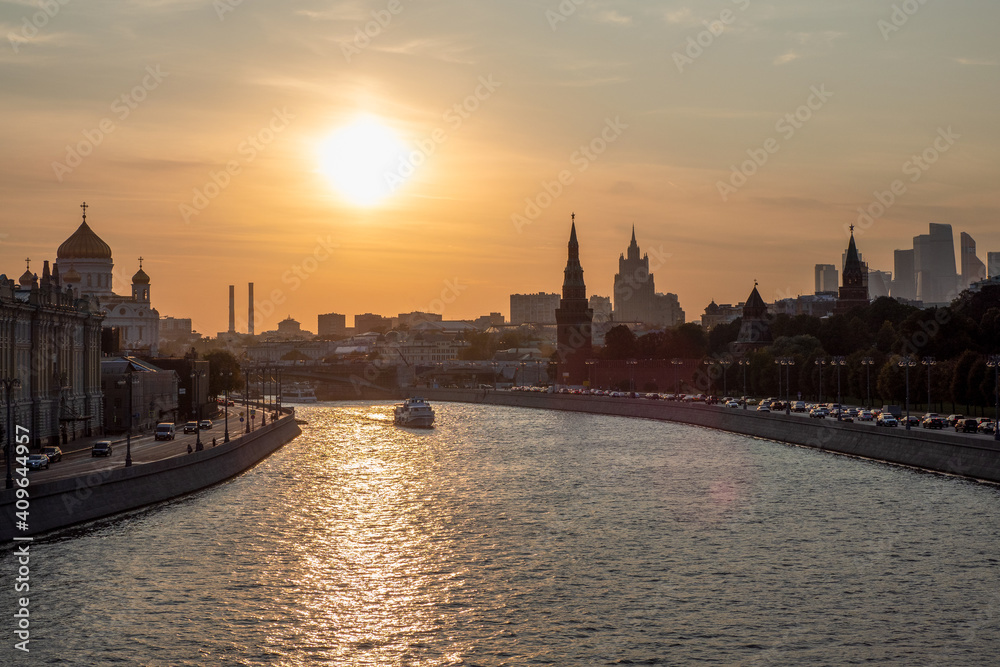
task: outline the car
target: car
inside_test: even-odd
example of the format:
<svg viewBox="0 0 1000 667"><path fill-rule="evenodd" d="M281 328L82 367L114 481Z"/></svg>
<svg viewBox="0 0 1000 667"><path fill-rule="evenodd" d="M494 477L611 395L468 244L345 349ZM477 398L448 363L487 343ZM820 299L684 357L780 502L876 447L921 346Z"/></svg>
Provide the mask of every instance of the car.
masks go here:
<svg viewBox="0 0 1000 667"><path fill-rule="evenodd" d="M809 413L809 418L815 418L822 419L827 417L829 413L826 408L821 407L817 407L812 409Z"/></svg>
<svg viewBox="0 0 1000 667"><path fill-rule="evenodd" d="M49 463L54 463L59 461L62 459L63 453L59 447L53 446L43 448L43 452L49 459Z"/></svg>
<svg viewBox="0 0 1000 667"><path fill-rule="evenodd" d="M858 416L858 421L873 421L874 417L872 413L867 410L862 410Z"/></svg>
<svg viewBox="0 0 1000 667"><path fill-rule="evenodd" d="M804 401L795 401L791 407L791 411L797 413L806 412L807 410L806 405Z"/></svg>
<svg viewBox="0 0 1000 667"><path fill-rule="evenodd" d="M183 428L183 432L186 434L191 433L196 433L199 428L198 422L194 421L186 422Z"/></svg>
<svg viewBox="0 0 1000 667"><path fill-rule="evenodd" d="M202 420L199 424L199 428L202 430L208 430L212 429L213 425L212 420Z"/></svg>
<svg viewBox="0 0 1000 667"><path fill-rule="evenodd" d="M925 418L921 423L921 428L932 429L943 429L947 422L939 416L931 416Z"/></svg>
<svg viewBox="0 0 1000 667"><path fill-rule="evenodd" d="M111 441L98 441L93 444L91 451L92 457L102 456L109 457L111 456L113 449Z"/></svg>
<svg viewBox="0 0 1000 667"><path fill-rule="evenodd" d="M157 424L155 429L154 438L156 440L174 440L176 432L174 424L165 422Z"/></svg>
<svg viewBox="0 0 1000 667"><path fill-rule="evenodd" d="M728 408L739 408L741 407L739 401L735 400L731 400L724 405Z"/></svg>
<svg viewBox="0 0 1000 667"><path fill-rule="evenodd" d="M958 421L965 419L964 415L958 414L951 414L946 418L949 426L956 426Z"/></svg>
<svg viewBox="0 0 1000 667"><path fill-rule="evenodd" d="M911 415L908 417L904 417L902 421L904 424L908 423L911 428L917 426L921 425L921 419L915 415Z"/></svg>
<svg viewBox="0 0 1000 667"><path fill-rule="evenodd" d="M881 427L896 427L898 423L897 419L889 413L885 413L880 415L876 422L876 426Z"/></svg>
<svg viewBox="0 0 1000 667"><path fill-rule="evenodd" d="M955 421L954 428L956 432L969 433L978 433L979 424L977 420L973 418L961 418Z"/></svg>
<svg viewBox="0 0 1000 667"><path fill-rule="evenodd" d="M983 434L987 434L991 435L995 433L995 424L993 420L986 418L980 420L978 428L978 432Z"/></svg>
<svg viewBox="0 0 1000 667"><path fill-rule="evenodd" d="M50 459L44 454L30 454L27 460L27 467L32 470L49 469Z"/></svg>
<svg viewBox="0 0 1000 667"><path fill-rule="evenodd" d="M770 413L771 411L769 403L762 402L757 406L756 411L761 412Z"/></svg>

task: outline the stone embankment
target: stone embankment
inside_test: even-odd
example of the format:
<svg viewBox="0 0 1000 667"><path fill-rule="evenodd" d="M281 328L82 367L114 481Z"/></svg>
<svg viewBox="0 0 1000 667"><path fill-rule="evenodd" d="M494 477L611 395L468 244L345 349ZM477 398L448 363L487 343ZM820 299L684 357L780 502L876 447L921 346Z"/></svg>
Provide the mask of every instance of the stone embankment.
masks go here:
<svg viewBox="0 0 1000 667"><path fill-rule="evenodd" d="M430 400L483 403L520 407L582 412L663 420L716 429L849 455L861 457L984 481L1000 482L1000 443L985 437L948 432L898 428L878 428L873 425L841 422L831 419L812 419L800 416L677 402L575 395L481 390L420 389L419 393Z"/></svg>
<svg viewBox="0 0 1000 667"><path fill-rule="evenodd" d="M299 435L300 430L292 414L250 433L215 447L150 463L106 469L84 476L28 485L27 503L22 502L27 508L27 530L18 527L16 488L0 491L0 541L7 542L15 536L26 537L131 510L187 494L215 484L245 471Z"/></svg>

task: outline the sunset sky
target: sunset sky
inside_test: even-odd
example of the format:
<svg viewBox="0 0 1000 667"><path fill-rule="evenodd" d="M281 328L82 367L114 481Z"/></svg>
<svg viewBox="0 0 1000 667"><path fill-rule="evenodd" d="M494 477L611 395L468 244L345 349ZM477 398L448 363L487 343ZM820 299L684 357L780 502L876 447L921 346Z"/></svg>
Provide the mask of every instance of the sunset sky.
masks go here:
<svg viewBox="0 0 1000 667"><path fill-rule="evenodd" d="M980 258L1000 249L1000 122L1000 49L995 35L1000 13L996 0L920 0L502 1L397 0L265 2L261 0L19 0L0 3L1 147L0 271L16 279L30 256L34 272L80 224L80 202L88 202L88 223L112 248L122 293L142 256L160 316L191 317L198 332L212 335L227 328L228 284L237 284L237 314L246 316L246 282L256 285L258 333L290 315L314 332L319 312L394 314L435 308L450 320L509 310L509 293L560 291L571 213L575 212L588 293L608 296L634 223L642 251L650 253L658 292L676 292L689 321L697 321L711 298L720 303L743 301L757 278L765 301L812 291L815 263L839 263L851 224L898 180L894 203L856 232L859 249L872 268L892 270L892 250L909 247L930 222L949 223L977 239Z"/></svg>

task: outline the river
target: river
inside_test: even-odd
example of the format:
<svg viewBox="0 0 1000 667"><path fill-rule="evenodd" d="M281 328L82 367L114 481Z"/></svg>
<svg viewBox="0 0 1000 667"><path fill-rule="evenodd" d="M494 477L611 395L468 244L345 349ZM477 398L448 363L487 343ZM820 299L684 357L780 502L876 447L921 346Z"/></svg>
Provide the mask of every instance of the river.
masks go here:
<svg viewBox="0 0 1000 667"><path fill-rule="evenodd" d="M997 487L701 428L642 419L439 402L434 430L394 428L390 403L368 402L300 406L303 435L251 470L228 482L184 498L37 540L31 546L31 654L14 651L9 632L3 664L100 665L613 665L617 664L826 665L974 665L994 663L1000 637L1000 494ZM14 609L12 548L4 548L5 609Z"/></svg>

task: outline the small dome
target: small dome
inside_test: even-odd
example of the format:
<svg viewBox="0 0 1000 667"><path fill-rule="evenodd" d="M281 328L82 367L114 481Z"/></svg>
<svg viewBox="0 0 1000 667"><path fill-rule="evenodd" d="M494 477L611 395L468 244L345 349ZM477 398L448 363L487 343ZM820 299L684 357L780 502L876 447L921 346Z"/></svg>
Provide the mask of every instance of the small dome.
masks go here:
<svg viewBox="0 0 1000 667"><path fill-rule="evenodd" d="M19 284L23 287L30 287L34 281L34 275L29 271L31 270L26 270L24 274L19 278Z"/></svg>
<svg viewBox="0 0 1000 667"><path fill-rule="evenodd" d="M61 278L62 282L69 283L77 283L81 282L82 277L72 266L63 274L61 274Z"/></svg>
<svg viewBox="0 0 1000 667"><path fill-rule="evenodd" d="M95 233L91 229L85 220L76 231L64 242L60 245L57 251L57 259L81 258L90 259L112 259L111 247L106 243Z"/></svg>
<svg viewBox="0 0 1000 667"><path fill-rule="evenodd" d="M137 272L136 272L132 278L132 284L149 284L150 280L149 276L145 273L141 267Z"/></svg>

